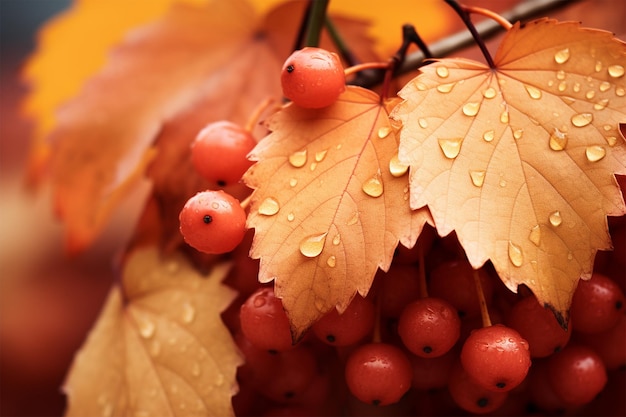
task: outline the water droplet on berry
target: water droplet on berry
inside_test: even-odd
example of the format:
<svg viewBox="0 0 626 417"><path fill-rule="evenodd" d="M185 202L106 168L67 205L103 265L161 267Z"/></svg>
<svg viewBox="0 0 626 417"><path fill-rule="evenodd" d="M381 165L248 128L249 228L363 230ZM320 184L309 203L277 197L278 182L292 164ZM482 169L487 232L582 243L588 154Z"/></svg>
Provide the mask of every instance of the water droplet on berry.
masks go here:
<svg viewBox="0 0 626 417"><path fill-rule="evenodd" d="M307 151L305 148L304 150L295 152L290 155L289 158L289 163L293 166L297 168L303 167L306 164L307 160Z"/></svg>
<svg viewBox="0 0 626 417"><path fill-rule="evenodd" d="M452 90L456 84L457 83L450 83L446 84L442 84L436 87L438 92L446 94L452 91Z"/></svg>
<svg viewBox="0 0 626 417"><path fill-rule="evenodd" d="M252 299L252 303L255 308L259 308L264 306L265 304L266 306L267 301L265 296L259 295L260 296L255 296L253 300Z"/></svg>
<svg viewBox="0 0 626 417"><path fill-rule="evenodd" d="M494 139L495 135L495 134L494 130L487 130L489 131L485 131L483 135L483 139L488 142L490 142Z"/></svg>
<svg viewBox="0 0 626 417"><path fill-rule="evenodd" d="M391 132L391 128L387 126L383 126L379 128L377 133L378 137L382 139L387 137L390 133Z"/></svg>
<svg viewBox="0 0 626 417"><path fill-rule="evenodd" d="M139 332L142 337L147 339L153 336L156 330L156 326L153 322L143 318L137 318L137 323Z"/></svg>
<svg viewBox="0 0 626 417"><path fill-rule="evenodd" d="M371 178L364 182L362 186L362 190L368 195L375 198L380 197L383 193L383 184L378 173Z"/></svg>
<svg viewBox="0 0 626 417"><path fill-rule="evenodd" d="M510 241L509 240L508 251L508 255L510 260L513 265L517 267L521 267L523 263L523 253L521 247L517 245Z"/></svg>
<svg viewBox="0 0 626 417"><path fill-rule="evenodd" d="M624 76L625 72L624 66L620 65L612 65L607 68L607 70L609 75L614 78L619 78L623 76Z"/></svg>
<svg viewBox="0 0 626 417"><path fill-rule="evenodd" d="M556 227L561 225L562 221L562 218L559 210L552 212L549 216L549 221L551 225Z"/></svg>
<svg viewBox="0 0 626 417"><path fill-rule="evenodd" d="M541 237L541 232L540 227L539 225L535 225L531 230L529 236L529 240L538 247L540 245Z"/></svg>
<svg viewBox="0 0 626 417"><path fill-rule="evenodd" d="M439 66L436 68L436 72L439 77L443 78L447 78L449 75L449 71L447 67L443 66Z"/></svg>
<svg viewBox="0 0 626 417"><path fill-rule="evenodd" d="M541 90L533 86L528 85L524 85L525 88L530 98L537 100L541 98L542 94Z"/></svg>
<svg viewBox="0 0 626 417"><path fill-rule="evenodd" d="M476 116L480 108L480 102L468 102L463 106L462 111L464 115L471 117Z"/></svg>
<svg viewBox="0 0 626 417"><path fill-rule="evenodd" d="M407 173L409 168L409 166L404 164L400 162L397 155L395 155L390 159L389 164L389 170L392 176L396 177L400 177Z"/></svg>
<svg viewBox="0 0 626 417"><path fill-rule="evenodd" d="M559 129L555 128L553 133L551 135L549 141L549 148L555 151L560 151L564 150L567 144L568 139L566 133L560 131Z"/></svg>
<svg viewBox="0 0 626 417"><path fill-rule="evenodd" d="M195 318L196 312L195 308L190 303L186 302L184 302L182 307L183 311L182 318L184 323L192 323Z"/></svg>
<svg viewBox="0 0 626 417"><path fill-rule="evenodd" d="M563 64L567 62L569 60L570 56L570 52L569 48L565 48L556 52L554 56L554 59L557 64Z"/></svg>
<svg viewBox="0 0 626 417"><path fill-rule="evenodd" d="M586 155L587 159L591 162L596 162L604 158L606 154L606 151L604 147L597 145L591 145L593 146L588 146L586 149Z"/></svg>
<svg viewBox="0 0 626 417"><path fill-rule="evenodd" d="M482 187L485 178L486 172L485 170L471 170L469 173L471 180L473 185L477 187Z"/></svg>
<svg viewBox="0 0 626 417"><path fill-rule="evenodd" d="M318 162L322 162L325 157L328 151L329 150L323 150L315 153L315 161Z"/></svg>
<svg viewBox="0 0 626 417"><path fill-rule="evenodd" d="M327 233L322 233L320 234L316 234L305 237L300 243L300 251L304 256L312 258L320 255L323 249L326 239Z"/></svg>
<svg viewBox="0 0 626 417"><path fill-rule="evenodd" d="M493 98L497 95L497 91L492 87L488 87L483 93L483 96L488 99L492 99Z"/></svg>
<svg viewBox="0 0 626 417"><path fill-rule="evenodd" d="M443 139L438 139L438 143L446 158L453 159L457 157L460 151L461 145L463 138L459 138Z"/></svg>
<svg viewBox="0 0 626 417"><path fill-rule="evenodd" d="M336 257L333 255L331 255L327 260L327 265L332 268L334 268L336 265Z"/></svg>
<svg viewBox="0 0 626 417"><path fill-rule="evenodd" d="M278 202L275 198L269 197L264 199L258 208L258 212L263 215L270 216L277 214L280 210L280 206Z"/></svg>
<svg viewBox="0 0 626 417"><path fill-rule="evenodd" d="M506 124L509 122L509 112L506 110L502 112L500 118L501 123Z"/></svg>

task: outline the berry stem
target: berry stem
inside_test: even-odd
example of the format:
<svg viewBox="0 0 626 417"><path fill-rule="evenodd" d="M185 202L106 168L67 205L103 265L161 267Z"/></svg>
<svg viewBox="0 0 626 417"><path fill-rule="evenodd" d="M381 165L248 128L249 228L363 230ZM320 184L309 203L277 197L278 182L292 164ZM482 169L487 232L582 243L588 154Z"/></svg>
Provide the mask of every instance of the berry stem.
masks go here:
<svg viewBox="0 0 626 417"><path fill-rule="evenodd" d="M477 294L479 301L481 314L483 325L483 327L489 327L492 325L488 310L487 305L478 271L474 269L473 272L474 283L475 283Z"/></svg>
<svg viewBox="0 0 626 417"><path fill-rule="evenodd" d="M321 32L324 26L324 23L326 19L326 10L330 0L312 0L310 12L308 17L307 30L304 46L318 46L320 41Z"/></svg>
<svg viewBox="0 0 626 417"><path fill-rule="evenodd" d="M250 193L247 197L240 202L240 207L241 205L242 209L247 210L251 202L252 196L253 193Z"/></svg>
<svg viewBox="0 0 626 417"><path fill-rule="evenodd" d="M366 62L368 63L363 63L351 66L345 69L344 72L346 77L352 75L361 71L372 69L388 69L391 63L388 62Z"/></svg>
<svg viewBox="0 0 626 417"><path fill-rule="evenodd" d="M481 7L473 6L464 6L465 10L469 13L478 14L489 18L495 21L506 30L511 29L513 25L504 17L490 10Z"/></svg>
<svg viewBox="0 0 626 417"><path fill-rule="evenodd" d="M467 28L470 32L475 42L479 47L485 58L490 68L495 69L495 64L492 57L487 48L485 43L479 34L471 19L467 8L461 5L455 0L444 0L459 16L464 23Z"/></svg>

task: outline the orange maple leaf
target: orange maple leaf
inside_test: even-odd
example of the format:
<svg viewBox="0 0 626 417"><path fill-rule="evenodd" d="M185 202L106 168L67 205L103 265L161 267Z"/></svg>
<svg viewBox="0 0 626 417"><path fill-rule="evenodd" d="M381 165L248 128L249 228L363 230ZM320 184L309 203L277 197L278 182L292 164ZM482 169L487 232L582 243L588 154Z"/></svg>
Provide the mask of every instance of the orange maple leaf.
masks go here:
<svg viewBox="0 0 626 417"><path fill-rule="evenodd" d="M222 416L234 415L230 398L237 390L236 371L242 360L228 330L223 324L220 314L235 297L234 292L220 283L230 269L228 264L217 264L208 277L200 275L185 257L179 253L161 259L157 248L143 248L130 254L124 269L122 287L116 286L111 291L101 314L86 342L77 355L63 388L68 396L67 416L120 415L148 415L173 416L183 414Z"/></svg>
<svg viewBox="0 0 626 417"><path fill-rule="evenodd" d="M349 87L336 103L322 110L306 110L290 105L269 119L268 126L272 133L260 142L251 154L251 159L259 161L244 175L244 181L255 189L247 225L256 229L250 256L261 259L259 278L261 282L275 281L275 289L283 304L290 319L295 341L317 319L334 307L343 312L357 291L362 296L367 294L377 269L387 270L399 240L408 247L413 245L429 216L426 210L411 212L408 201L408 167L399 164L396 158L398 144L395 132L389 121L387 107L381 104L378 94L356 87Z"/></svg>
<svg viewBox="0 0 626 417"><path fill-rule="evenodd" d="M619 123L626 121L626 45L605 31L580 28L577 23L541 19L522 26L518 23L507 32L494 58L495 68L464 59L441 60L423 68L421 73L400 92L403 102L393 112L392 117L403 123L399 155L402 161L411 165L411 207L429 206L440 235L455 231L472 265L477 268L490 259L504 283L514 292L521 283L530 287L542 303L550 306L565 325L569 304L579 277L589 278L597 249L612 249L606 216L620 216L626 211L614 174L626 174L626 144L619 131Z"/></svg>

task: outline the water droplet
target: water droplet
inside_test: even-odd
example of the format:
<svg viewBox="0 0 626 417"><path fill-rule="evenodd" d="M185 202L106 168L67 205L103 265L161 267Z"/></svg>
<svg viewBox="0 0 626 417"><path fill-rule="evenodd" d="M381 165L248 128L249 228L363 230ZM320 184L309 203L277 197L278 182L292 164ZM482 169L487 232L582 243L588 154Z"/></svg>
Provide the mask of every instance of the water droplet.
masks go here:
<svg viewBox="0 0 626 417"><path fill-rule="evenodd" d="M463 106L462 110L465 115L471 117L476 116L480 108L480 102L468 102Z"/></svg>
<svg viewBox="0 0 626 417"><path fill-rule="evenodd" d="M507 183L505 179L501 177L499 182L499 186L503 188L506 187Z"/></svg>
<svg viewBox="0 0 626 417"><path fill-rule="evenodd" d="M595 72L600 72L602 68L602 63L601 61L597 61L595 65Z"/></svg>
<svg viewBox="0 0 626 417"><path fill-rule="evenodd" d="M379 128L377 134L380 139L387 137L390 133L391 132L391 128L387 126L383 126Z"/></svg>
<svg viewBox="0 0 626 417"><path fill-rule="evenodd" d="M509 240L508 251L508 255L510 260L513 265L517 267L521 267L523 263L523 256L522 249L517 245L510 241Z"/></svg>
<svg viewBox="0 0 626 417"><path fill-rule="evenodd" d="M573 259L573 255L571 251L568 251L567 258L567 259L571 261Z"/></svg>
<svg viewBox="0 0 626 417"><path fill-rule="evenodd" d="M560 151L564 150L567 144L568 139L566 133L560 131L559 129L555 128L553 133L551 135L549 141L549 146L552 150L556 151Z"/></svg>
<svg viewBox="0 0 626 417"><path fill-rule="evenodd" d="M424 129L428 127L428 123L426 119L420 118L418 121L419 126Z"/></svg>
<svg viewBox="0 0 626 417"><path fill-rule="evenodd" d="M310 171L314 171L316 168L318 164L317 162L312 162L310 165Z"/></svg>
<svg viewBox="0 0 626 417"><path fill-rule="evenodd" d="M363 183L362 188L363 192L372 197L380 197L383 193L383 184L380 177L380 174L377 174L372 177Z"/></svg>
<svg viewBox="0 0 626 417"><path fill-rule="evenodd" d="M607 124L603 126L603 129L608 132L608 131L612 130L612 125L608 124Z"/></svg>
<svg viewBox="0 0 626 417"><path fill-rule="evenodd" d="M518 129L513 132L513 135L516 140L521 138L523 135L523 129Z"/></svg>
<svg viewBox="0 0 626 417"><path fill-rule="evenodd" d="M318 311L323 311L323 310L325 306L325 300L320 297L316 297L314 303L315 306Z"/></svg>
<svg viewBox="0 0 626 417"><path fill-rule="evenodd" d="M594 109L598 111L602 110L606 108L609 102L609 100L607 99L603 99L594 104Z"/></svg>
<svg viewBox="0 0 626 417"><path fill-rule="evenodd" d="M604 158L606 154L606 151L604 147L597 145L591 145L593 146L588 146L586 149L586 155L587 159L591 162L596 162Z"/></svg>
<svg viewBox="0 0 626 417"><path fill-rule="evenodd" d="M576 99L572 97L568 96L561 96L561 99L567 104L571 105L575 103L576 101Z"/></svg>
<svg viewBox="0 0 626 417"><path fill-rule="evenodd" d="M333 237L332 244L336 246L340 244L341 242L341 235L338 233Z"/></svg>
<svg viewBox="0 0 626 417"><path fill-rule="evenodd" d="M577 127L583 127L589 125L593 120L593 114L591 113L580 113L573 116L572 115L571 122L572 124Z"/></svg>
<svg viewBox="0 0 626 417"><path fill-rule="evenodd" d="M193 305L187 302L184 302L182 308L183 308L183 312L182 317L184 323L192 323L195 318L196 312L196 311Z"/></svg>
<svg viewBox="0 0 626 417"><path fill-rule="evenodd" d="M610 147L614 147L617 143L617 137L613 136L609 136L605 138L607 142Z"/></svg>
<svg viewBox="0 0 626 417"><path fill-rule="evenodd" d="M555 82L554 80L548 80L548 85L549 87L553 87Z"/></svg>
<svg viewBox="0 0 626 417"><path fill-rule="evenodd" d="M449 71L447 67L443 66L439 66L436 68L436 72L439 77L444 78L445 78L449 76Z"/></svg>
<svg viewBox="0 0 626 417"><path fill-rule="evenodd" d="M509 122L509 112L506 110L501 113L500 118L501 123L506 124Z"/></svg>
<svg viewBox="0 0 626 417"><path fill-rule="evenodd" d="M558 70L556 74L556 78L559 80L564 80L566 76L566 74L564 70Z"/></svg>
<svg viewBox="0 0 626 417"><path fill-rule="evenodd" d="M488 87L483 93L483 96L488 99L492 99L493 98L497 95L497 91L492 87Z"/></svg>
<svg viewBox="0 0 626 417"><path fill-rule="evenodd" d="M473 170L469 172L469 173L471 180L474 186L478 187L482 187L485 178L486 172L487 171L481 170Z"/></svg>
<svg viewBox="0 0 626 417"><path fill-rule="evenodd" d="M556 211L552 212L549 216L549 223L556 227L562 224L562 218L559 210Z"/></svg>
<svg viewBox="0 0 626 417"><path fill-rule="evenodd" d="M148 338L152 337L154 334L156 329L156 325L151 321L142 318L138 318L137 321L138 329L141 336L147 339Z"/></svg>
<svg viewBox="0 0 626 417"><path fill-rule="evenodd" d="M531 230L529 236L529 240L538 247L540 245L541 235L540 225L535 225Z"/></svg>
<svg viewBox="0 0 626 417"><path fill-rule="evenodd" d="M336 257L333 255L331 255L327 260L327 265L332 268L334 268L336 265Z"/></svg>
<svg viewBox="0 0 626 417"><path fill-rule="evenodd" d="M557 87L560 92L564 92L567 88L567 83L565 81L561 81Z"/></svg>
<svg viewBox="0 0 626 417"><path fill-rule="evenodd" d="M463 138L454 138L450 139L438 139L438 143L446 158L453 159L457 157L460 151Z"/></svg>
<svg viewBox="0 0 626 417"><path fill-rule="evenodd" d="M573 87L573 91L577 93L580 92L581 87L580 84L581 83L576 82Z"/></svg>
<svg viewBox="0 0 626 417"><path fill-rule="evenodd" d="M196 377L200 376L201 372L201 368L199 363L198 362L194 362L192 365L191 370L191 374Z"/></svg>
<svg viewBox="0 0 626 417"><path fill-rule="evenodd" d="M616 88L615 94L620 97L624 97L622 96L626 95L626 89L622 88L623 87L620 87Z"/></svg>
<svg viewBox="0 0 626 417"><path fill-rule="evenodd" d="M455 83L449 83L445 84L441 84L437 86L437 91L438 91L445 94L451 92L454 87L457 84Z"/></svg>
<svg viewBox="0 0 626 417"><path fill-rule="evenodd" d="M569 60L570 56L570 52L569 48L565 48L555 53L554 58L554 59L557 64L563 64Z"/></svg>
<svg viewBox="0 0 626 417"><path fill-rule="evenodd" d="M329 150L323 150L315 153L315 161L318 162L322 162L325 157L328 151Z"/></svg>
<svg viewBox="0 0 626 417"><path fill-rule="evenodd" d="M218 207L220 207L218 202L212 202L211 205L212 208L216 210L220 208Z"/></svg>
<svg viewBox="0 0 626 417"><path fill-rule="evenodd" d="M357 223L359 220L359 212L357 211L355 211L352 217L348 220L346 224L349 226L357 224Z"/></svg>
<svg viewBox="0 0 626 417"><path fill-rule="evenodd" d="M590 90L586 93L585 97L590 100L591 98L592 100L595 95L595 91L594 90Z"/></svg>
<svg viewBox="0 0 626 417"><path fill-rule="evenodd" d="M623 76L624 76L625 72L624 66L620 65L612 65L607 68L607 70L609 75L614 78L619 78Z"/></svg>
<svg viewBox="0 0 626 417"><path fill-rule="evenodd" d="M600 84L599 89L601 92L605 92L609 90L611 88L611 84L608 82L605 81Z"/></svg>
<svg viewBox="0 0 626 417"><path fill-rule="evenodd" d="M305 237L300 243L299 249L302 254L303 255L310 258L317 257L322 251L324 246L327 233L323 233L319 234L316 234Z"/></svg>
<svg viewBox="0 0 626 417"><path fill-rule="evenodd" d="M291 178L289 182L289 184L291 187L295 187L297 185L298 181L296 178Z"/></svg>
<svg viewBox="0 0 626 417"><path fill-rule="evenodd" d="M260 205L258 209L259 214L270 216L277 214L280 210L280 206L278 202L275 198L269 197L265 199Z"/></svg>
<svg viewBox="0 0 626 417"><path fill-rule="evenodd" d="M259 297L254 297L252 301L254 307L259 308L265 306L267 302L266 298L263 296L257 296Z"/></svg>
<svg viewBox="0 0 626 417"><path fill-rule="evenodd" d="M291 165L297 168L303 167L306 163L307 159L307 151L305 148L304 150L295 152L289 156L289 161Z"/></svg>
<svg viewBox="0 0 626 417"><path fill-rule="evenodd" d="M295 214L293 212L290 212L289 214L288 212L287 219L290 223L291 222L295 219Z"/></svg>
<svg viewBox="0 0 626 417"><path fill-rule="evenodd" d="M541 90L533 86L527 85L525 85L525 88L528 94L531 98L536 100L541 98L542 97L542 93Z"/></svg>
<svg viewBox="0 0 626 417"><path fill-rule="evenodd" d="M400 162L397 155L395 155L390 159L389 164L389 170L392 176L396 177L400 177L407 173L409 168L409 166L404 164Z"/></svg>
<svg viewBox="0 0 626 417"><path fill-rule="evenodd" d="M483 135L483 139L488 142L491 142L494 138L495 134L494 130L487 130L489 131L485 131Z"/></svg>

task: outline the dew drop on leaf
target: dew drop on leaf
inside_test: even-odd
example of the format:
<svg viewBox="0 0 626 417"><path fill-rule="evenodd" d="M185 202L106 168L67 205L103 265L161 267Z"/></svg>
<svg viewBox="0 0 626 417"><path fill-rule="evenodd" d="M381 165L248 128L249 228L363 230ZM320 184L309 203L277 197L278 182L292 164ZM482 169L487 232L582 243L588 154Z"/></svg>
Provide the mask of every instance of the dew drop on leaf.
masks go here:
<svg viewBox="0 0 626 417"><path fill-rule="evenodd" d="M614 147L617 143L617 137L613 136L609 136L605 138L607 142L610 147Z"/></svg>
<svg viewBox="0 0 626 417"><path fill-rule="evenodd" d="M428 127L428 123L426 119L420 118L418 121L418 125L422 128L424 129Z"/></svg>
<svg viewBox="0 0 626 417"><path fill-rule="evenodd" d="M556 76L557 80L564 80L566 75L565 72L566 71L560 70L558 72L557 70Z"/></svg>
<svg viewBox="0 0 626 417"><path fill-rule="evenodd" d="M591 113L580 113L573 116L572 115L571 122L575 127L583 127L589 125L593 120L593 114Z"/></svg>
<svg viewBox="0 0 626 417"><path fill-rule="evenodd" d="M341 242L341 236L340 234L336 234L333 238L332 243L336 246L340 244Z"/></svg>
<svg viewBox="0 0 626 417"><path fill-rule="evenodd" d="M587 159L591 162L596 162L604 158L606 154L606 151L604 147L597 145L591 145L593 146L588 146L586 149L586 155Z"/></svg>
<svg viewBox="0 0 626 417"><path fill-rule="evenodd" d="M570 52L569 48L565 48L556 52L554 56L554 59L557 64L563 64L567 62L569 60L570 56Z"/></svg>
<svg viewBox="0 0 626 417"><path fill-rule="evenodd" d="M336 257L333 255L331 255L327 260L327 265L332 268L334 268L336 265Z"/></svg>
<svg viewBox="0 0 626 417"><path fill-rule="evenodd" d="M600 84L599 89L601 92L605 92L609 90L611 88L611 84L608 82L605 81Z"/></svg>
<svg viewBox="0 0 626 417"><path fill-rule="evenodd" d="M566 133L560 131L559 129L555 128L549 139L549 148L555 151L560 151L564 150L567 144L568 139Z"/></svg>
<svg viewBox="0 0 626 417"><path fill-rule="evenodd" d="M315 161L318 162L319 162L323 161L328 151L329 150L323 150L315 153Z"/></svg>
<svg viewBox="0 0 626 417"><path fill-rule="evenodd" d="M564 92L567 88L567 83L565 81L561 81L558 86L558 89L560 92Z"/></svg>
<svg viewBox="0 0 626 417"><path fill-rule="evenodd" d="M509 112L506 110L502 112L500 118L501 123L506 124L509 122Z"/></svg>
<svg viewBox="0 0 626 417"><path fill-rule="evenodd" d="M379 128L377 133L378 137L382 139L386 137L390 134L391 130L391 128L387 126L383 126Z"/></svg>
<svg viewBox="0 0 626 417"><path fill-rule="evenodd" d="M589 100L593 99L595 95L595 91L594 90L590 90L586 93L585 97Z"/></svg>
<svg viewBox="0 0 626 417"><path fill-rule="evenodd" d="M619 78L625 75L625 70L623 66L621 65L610 65L607 70L609 75L614 78Z"/></svg>
<svg viewBox="0 0 626 417"><path fill-rule="evenodd" d="M201 372L201 368L199 363L197 362L195 362L192 364L191 371L192 376L196 377L200 376Z"/></svg>
<svg viewBox="0 0 626 417"><path fill-rule="evenodd" d="M183 322L188 324L193 322L194 318L195 320L196 311L192 304L185 302L183 305L183 312L182 316Z"/></svg>
<svg viewBox="0 0 626 417"><path fill-rule="evenodd" d="M396 177L400 177L407 173L409 168L409 166L404 164L400 162L397 155L395 155L390 159L389 164L389 170L392 176Z"/></svg>
<svg viewBox="0 0 626 417"><path fill-rule="evenodd" d="M449 83L447 84L441 84L437 86L437 90L438 92L446 94L451 92L456 83Z"/></svg>
<svg viewBox="0 0 626 417"><path fill-rule="evenodd" d="M298 180L295 178L291 178L289 182L289 184L291 187L295 187L298 183Z"/></svg>
<svg viewBox="0 0 626 417"><path fill-rule="evenodd" d="M609 102L609 100L607 99L603 99L594 104L594 110L595 110L599 111L604 109L608 106Z"/></svg>
<svg viewBox="0 0 626 417"><path fill-rule="evenodd" d="M549 221L552 226L557 227L561 225L562 223L562 218L560 212L561 211L553 211L549 216Z"/></svg>
<svg viewBox="0 0 626 417"><path fill-rule="evenodd" d="M304 150L295 152L289 156L289 163L293 166L297 168L303 167L306 164L307 160L307 151L305 148Z"/></svg>
<svg viewBox="0 0 626 417"><path fill-rule="evenodd" d="M541 232L540 227L539 225L535 225L531 230L529 236L529 240L538 247L540 245L541 237Z"/></svg>
<svg viewBox="0 0 626 417"><path fill-rule="evenodd" d="M616 90L615 94L620 97L624 97L622 96L626 95L626 90L624 88L620 87L619 86Z"/></svg>
<svg viewBox="0 0 626 417"><path fill-rule="evenodd" d="M487 130L489 131L485 131L483 135L483 139L488 142L490 142L494 139L495 135L495 131L493 130Z"/></svg>
<svg viewBox="0 0 626 417"><path fill-rule="evenodd" d="M509 259L513 265L517 267L521 267L523 263L523 256L522 249L517 245L510 241L509 242L508 249L508 253Z"/></svg>
<svg viewBox="0 0 626 417"><path fill-rule="evenodd" d="M137 323L140 335L145 338L147 339L153 336L155 332L156 328L156 325L151 321L142 318L138 318Z"/></svg>
<svg viewBox="0 0 626 417"><path fill-rule="evenodd" d="M513 133L514 138L516 139L520 139L523 135L523 129L516 129Z"/></svg>
<svg viewBox="0 0 626 417"><path fill-rule="evenodd" d="M524 85L525 88L530 98L537 100L541 98L542 94L541 90L533 86L528 85Z"/></svg>
<svg viewBox="0 0 626 417"><path fill-rule="evenodd" d="M287 216L287 220L291 222L292 221L295 219L295 214L293 212L289 212Z"/></svg>
<svg viewBox="0 0 626 417"><path fill-rule="evenodd" d="M460 138L438 139L439 146L447 159L453 159L457 157L460 151L463 138L458 137Z"/></svg>
<svg viewBox="0 0 626 417"><path fill-rule="evenodd" d="M486 172L487 171L481 170L471 170L469 173L471 180L473 185L477 187L482 187L485 178Z"/></svg>
<svg viewBox="0 0 626 417"><path fill-rule="evenodd" d="M377 174L365 181L362 186L362 189L364 193L374 198L379 197L383 194L383 184L379 174Z"/></svg>
<svg viewBox="0 0 626 417"><path fill-rule="evenodd" d="M316 234L305 237L300 243L299 249L302 254L307 257L313 258L318 256L322 251L324 246L327 233L323 233L319 234Z"/></svg>
<svg viewBox="0 0 626 417"><path fill-rule="evenodd" d="M489 87L483 92L483 96L488 99L491 99L495 97L497 93L495 89L493 87Z"/></svg>
<svg viewBox="0 0 626 417"><path fill-rule="evenodd" d="M597 61L594 68L596 73L601 71L603 66L601 61Z"/></svg>
<svg viewBox="0 0 626 417"><path fill-rule="evenodd" d="M449 71L447 67L443 66L439 66L436 68L436 72L439 77L443 78L447 78L449 75Z"/></svg>
<svg viewBox="0 0 626 417"><path fill-rule="evenodd" d="M477 115L480 108L480 102L468 102L463 106L462 110L463 114L464 114L469 117L472 117Z"/></svg>
<svg viewBox="0 0 626 417"><path fill-rule="evenodd" d="M280 208L279 202L273 197L265 198L258 208L258 212L263 215L270 216L277 214L279 212Z"/></svg>

